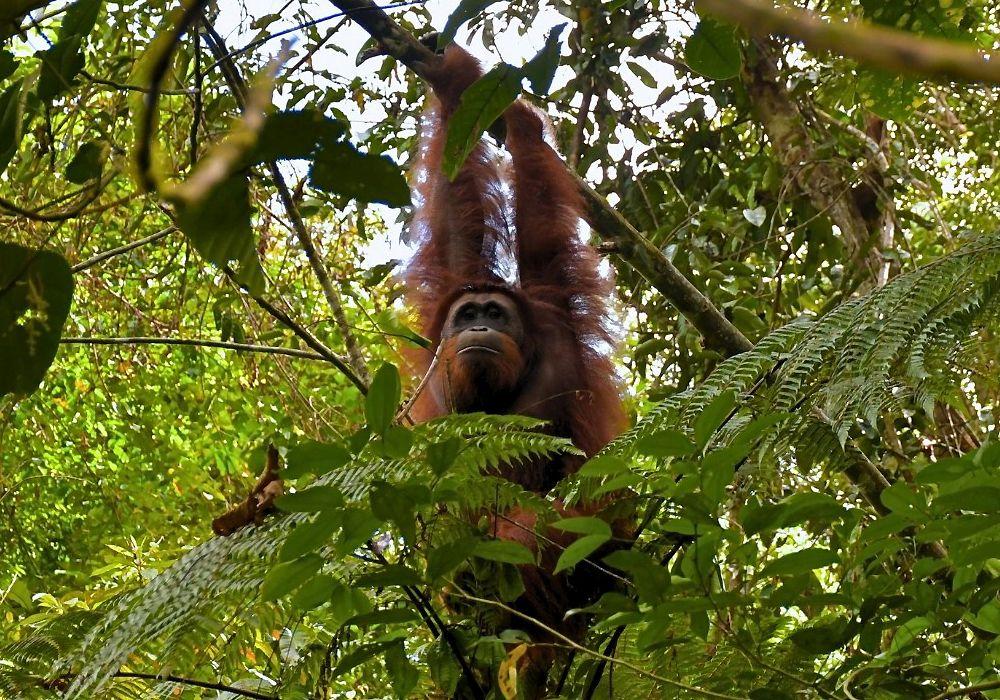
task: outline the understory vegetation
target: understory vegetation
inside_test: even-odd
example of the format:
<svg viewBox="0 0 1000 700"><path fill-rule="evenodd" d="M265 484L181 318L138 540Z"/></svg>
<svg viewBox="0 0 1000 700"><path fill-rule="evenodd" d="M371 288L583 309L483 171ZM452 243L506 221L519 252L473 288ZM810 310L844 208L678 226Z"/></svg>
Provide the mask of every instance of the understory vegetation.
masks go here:
<svg viewBox="0 0 1000 700"><path fill-rule="evenodd" d="M544 698L1000 698L1000 118L997 114L1000 9L988 0L780 0L384 3L348 0L12 0L0 13L0 698L527 698L525 660L538 641L515 608L536 553L489 530L486 515L521 510L576 539L559 550L556 569L612 577L614 588L569 616L583 621L580 639L548 629L555 654ZM408 414L422 386L413 351L426 347L398 277L413 246L407 235L431 33L466 46L491 69L467 94L448 131L444 170L453 173L481 136L498 144L503 110L520 95L551 116L554 142L584 189L593 244L616 281L616 365L630 422L626 431L545 497L489 474L492 467L579 450L527 416L459 414L415 425ZM275 508L216 536L212 520L255 497L254 482L278 459L285 492ZM599 500L633 523L634 538L618 543L605 517L565 517L556 505Z"/></svg>

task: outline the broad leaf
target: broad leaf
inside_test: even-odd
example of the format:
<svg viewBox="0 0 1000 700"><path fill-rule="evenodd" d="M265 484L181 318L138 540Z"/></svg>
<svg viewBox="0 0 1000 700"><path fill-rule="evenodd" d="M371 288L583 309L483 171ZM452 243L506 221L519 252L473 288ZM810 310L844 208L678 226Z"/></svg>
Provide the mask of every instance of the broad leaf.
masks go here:
<svg viewBox="0 0 1000 700"><path fill-rule="evenodd" d="M503 540L485 540L479 542L475 547L474 552L475 556L492 561L513 564L531 564L535 562L535 555L526 547L516 542Z"/></svg>
<svg viewBox="0 0 1000 700"><path fill-rule="evenodd" d="M378 202L394 208L410 204L410 189L399 167L387 156L362 153L349 143L337 142L324 145L317 151L310 175L310 183L318 189L365 202Z"/></svg>
<svg viewBox="0 0 1000 700"><path fill-rule="evenodd" d="M555 566L554 573L570 568L586 558L594 552L610 538L610 532L607 534L595 534L582 537L571 544L562 552Z"/></svg>
<svg viewBox="0 0 1000 700"><path fill-rule="evenodd" d="M316 551L325 544L339 528L341 521L337 513L322 513L314 521L300 524L292 531L283 544L279 556L280 561L288 561Z"/></svg>
<svg viewBox="0 0 1000 700"><path fill-rule="evenodd" d="M488 7L496 2L496 0L461 0L456 8L449 17L444 28L439 35L437 46L438 50L442 50L455 39L458 31L463 25L481 13Z"/></svg>
<svg viewBox="0 0 1000 700"><path fill-rule="evenodd" d="M178 206L178 226L206 260L222 268L235 260L239 266L236 272L237 280L248 288L252 294L258 295L263 292L265 284L263 272L255 245L251 222L251 211L248 182L245 176L234 176L221 183L194 205Z"/></svg>
<svg viewBox="0 0 1000 700"><path fill-rule="evenodd" d="M63 326L69 311L73 295L73 278L68 263L60 254L45 250L34 250L10 243L0 243L0 369L0 396L10 393L29 394L37 388L56 355Z"/></svg>
<svg viewBox="0 0 1000 700"><path fill-rule="evenodd" d="M284 495L278 498L275 503L278 508L286 512L314 512L339 508L344 505L344 497L336 487L326 485L316 485L301 491Z"/></svg>
<svg viewBox="0 0 1000 700"><path fill-rule="evenodd" d="M453 180L461 169L469 155L481 139L483 134L517 97L521 90L522 72L507 64L501 64L480 78L463 93L460 104L450 119L447 133L442 167L446 176Z"/></svg>
<svg viewBox="0 0 1000 700"><path fill-rule="evenodd" d="M766 565L760 573L760 577L775 576L792 576L839 563L839 557L828 549L818 548L809 548L782 556Z"/></svg>
<svg viewBox="0 0 1000 700"><path fill-rule="evenodd" d="M66 172L67 181L77 184L83 184L101 175L110 149L106 142L90 141L82 145L68 166Z"/></svg>
<svg viewBox="0 0 1000 700"><path fill-rule="evenodd" d="M283 473L283 478L294 479L306 474L324 474L345 465L350 459L351 455L346 448L339 444L329 444L312 441L304 441L289 449L286 458L286 466Z"/></svg>
<svg viewBox="0 0 1000 700"><path fill-rule="evenodd" d="M715 80L724 80L736 77L742 66L742 58L739 44L733 27L707 17L701 19L685 46L685 59L688 66L697 73Z"/></svg>
<svg viewBox="0 0 1000 700"><path fill-rule="evenodd" d="M401 382L398 370L392 364L384 363L377 371L374 376L366 398L365 411L368 424L373 433L382 434L392 424L401 399Z"/></svg>
<svg viewBox="0 0 1000 700"><path fill-rule="evenodd" d="M267 573L261 586L261 599L266 600L276 600L295 590L320 569L323 563L323 559L317 555L312 554L289 562L276 565Z"/></svg>
<svg viewBox="0 0 1000 700"><path fill-rule="evenodd" d="M559 65L561 44L559 38L566 26L565 22L554 27L550 32L544 46L540 52L522 67L522 73L528 80L534 92L539 95L544 95L548 94L553 78Z"/></svg>
<svg viewBox="0 0 1000 700"><path fill-rule="evenodd" d="M16 153L23 136L24 107L25 107L22 91L23 81L17 81L3 92L0 96L0 174L4 171Z"/></svg>

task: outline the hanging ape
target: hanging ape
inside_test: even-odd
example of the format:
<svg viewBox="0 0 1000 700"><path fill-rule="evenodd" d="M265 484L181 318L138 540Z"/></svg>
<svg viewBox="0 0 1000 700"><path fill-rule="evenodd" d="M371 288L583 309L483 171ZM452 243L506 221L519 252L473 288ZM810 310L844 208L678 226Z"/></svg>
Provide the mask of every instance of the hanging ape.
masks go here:
<svg viewBox="0 0 1000 700"><path fill-rule="evenodd" d="M569 438L589 457L616 435L625 422L610 352L615 342L609 331L609 302L614 282L599 273L599 256L579 238L584 202L573 179L555 151L544 140L546 121L533 107L519 100L505 111L506 145L512 157L510 172L504 171L483 140L473 150L456 179L450 183L440 168L448 121L466 88L483 74L477 60L462 49L451 45L431 77L435 100L423 139L418 190L421 202L414 224L420 246L405 275L410 300L421 313L424 332L440 350L438 368L416 406L415 415L424 420L452 412L482 411L500 414L522 414L548 421L552 433ZM502 476L533 492L544 493L583 463L579 457L561 457L535 464L504 468ZM512 252L519 281L512 284L504 280L505 254ZM506 202L512 189L513 205Z"/></svg>
<svg viewBox="0 0 1000 700"><path fill-rule="evenodd" d="M421 314L424 334L432 340L438 362L414 410L414 418L425 420L453 412L520 414L545 420L552 434L568 438L589 458L620 432L625 420L610 354L615 342L609 330L609 304L614 282L599 272L599 257L580 237L583 201L575 182L556 152L545 141L546 121L532 106L518 100L505 111L506 145L511 157L510 168L504 168L484 140L476 146L453 182L442 173L441 164L448 123L465 89L483 74L477 60L462 49L451 45L430 77L434 95L422 138L417 187L420 203L413 225L419 248L404 275L410 299ZM592 570L557 576L550 574L561 551L543 545L540 567L521 567L526 592L516 605L522 612L574 636L584 630L562 620L565 612L608 588ZM560 456L504 466L496 474L540 495L548 492L564 477L578 470L584 460L576 456ZM501 539L515 540L538 552L534 513L518 510L497 515L491 529ZM555 506L565 517L595 513L597 505L566 508L557 500ZM545 535L565 548L573 539L552 529Z"/></svg>

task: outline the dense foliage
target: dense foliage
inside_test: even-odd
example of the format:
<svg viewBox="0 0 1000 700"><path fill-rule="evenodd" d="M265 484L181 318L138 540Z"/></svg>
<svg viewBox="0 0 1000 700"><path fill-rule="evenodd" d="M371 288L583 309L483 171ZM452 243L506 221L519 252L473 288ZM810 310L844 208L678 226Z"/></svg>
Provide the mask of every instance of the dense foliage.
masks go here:
<svg viewBox="0 0 1000 700"><path fill-rule="evenodd" d="M442 45L454 37L494 66L456 116L445 169L452 168L518 93L546 109L568 164L596 190L593 240L616 277L623 344L617 359L633 427L556 489L568 501L613 495L639 526L637 541L599 559L611 530L600 518L560 519L550 501L481 472L491 465L576 449L524 417L461 415L413 427L405 410L417 386L406 352L422 344L396 278L411 201L408 185L425 90L420 77L338 10L354 2L264 1L13 0L0 7L0 654L0 698L94 697L449 697L473 675L497 697L516 697L526 635L497 623L524 586L516 569L533 554L492 536L467 515L520 507L579 536L557 565L609 570L621 585L585 610L590 630L581 644L567 638L547 690L552 697L893 698L1000 697L1000 267L997 84L952 82L948 69L902 75L857 57L851 41L822 52L708 15L711 3L645 1L397 3L386 10L413 37L438 29ZM836 24L849 15L859 45L873 27L898 30L917 69L942 46L997 54L1000 10L985 0L795 3ZM287 492L278 512L227 537L212 536L211 520L248 495L270 444L280 449ZM666 272L681 272L723 316L727 337L713 336ZM613 206L637 231L632 239L607 225ZM731 8L773 5L733 0Z"/></svg>

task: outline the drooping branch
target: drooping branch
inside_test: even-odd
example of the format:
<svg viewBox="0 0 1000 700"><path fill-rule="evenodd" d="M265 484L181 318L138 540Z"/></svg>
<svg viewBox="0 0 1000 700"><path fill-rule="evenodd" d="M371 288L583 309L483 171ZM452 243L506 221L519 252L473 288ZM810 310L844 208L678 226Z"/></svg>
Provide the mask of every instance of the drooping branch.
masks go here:
<svg viewBox="0 0 1000 700"><path fill-rule="evenodd" d="M648 281L680 311L704 337L707 345L719 349L728 355L739 354L752 348L752 344L670 261L658 248L633 227L592 188L577 176L588 210L588 218L601 238L617 245L616 253ZM384 52L394 57L423 78L427 79L428 69L439 58L404 30L381 9L369 0L331 0L332 4L346 12L383 46Z"/></svg>
<svg viewBox="0 0 1000 700"><path fill-rule="evenodd" d="M696 0L699 9L740 26L755 36L779 35L801 42L812 52L829 51L893 73L909 73L937 79L970 82L1000 83L1000 54L990 54L956 42L916 36L908 32L856 21L825 21L810 11L789 7L776 7L768 0Z"/></svg>

